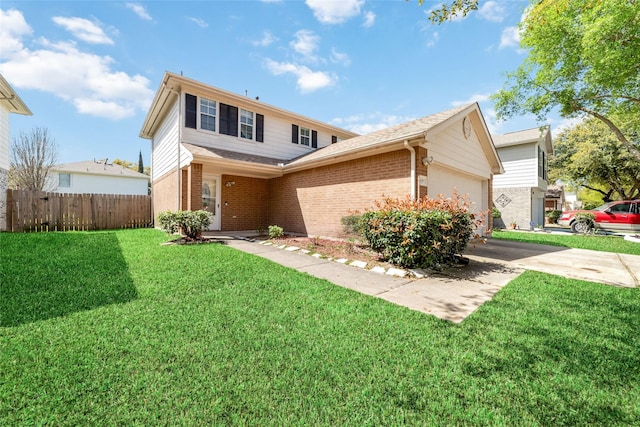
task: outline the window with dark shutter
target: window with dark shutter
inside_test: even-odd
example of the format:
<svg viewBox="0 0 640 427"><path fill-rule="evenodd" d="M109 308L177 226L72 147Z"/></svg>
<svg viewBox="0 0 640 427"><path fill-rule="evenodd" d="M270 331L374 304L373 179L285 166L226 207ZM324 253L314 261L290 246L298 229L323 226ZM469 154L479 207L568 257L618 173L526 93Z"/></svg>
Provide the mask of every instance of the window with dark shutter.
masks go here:
<svg viewBox="0 0 640 427"><path fill-rule="evenodd" d="M193 95L187 93L185 96L185 127L195 129L197 125L197 97Z"/></svg>
<svg viewBox="0 0 640 427"><path fill-rule="evenodd" d="M292 127L292 138L291 142L295 144L298 144L299 131L299 127L297 125L293 124Z"/></svg>
<svg viewBox="0 0 640 427"><path fill-rule="evenodd" d="M256 113L256 141L259 142L264 142L264 115Z"/></svg>
<svg viewBox="0 0 640 427"><path fill-rule="evenodd" d="M233 136L238 136L238 108L236 107L221 103L220 104L220 115L219 119L220 125L220 133L223 134Z"/></svg>
<svg viewBox="0 0 640 427"><path fill-rule="evenodd" d="M317 131L313 130L312 131L312 148L317 148L318 144L317 137L318 139L318 135Z"/></svg>
<svg viewBox="0 0 640 427"><path fill-rule="evenodd" d="M332 144L338 143L337 142L337 136L333 135L332 136Z"/></svg>

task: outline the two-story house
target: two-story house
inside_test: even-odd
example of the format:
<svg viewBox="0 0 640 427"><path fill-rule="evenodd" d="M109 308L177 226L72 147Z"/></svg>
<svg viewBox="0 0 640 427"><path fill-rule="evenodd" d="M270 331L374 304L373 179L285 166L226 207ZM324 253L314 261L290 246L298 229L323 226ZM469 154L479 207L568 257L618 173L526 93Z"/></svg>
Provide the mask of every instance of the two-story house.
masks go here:
<svg viewBox="0 0 640 427"><path fill-rule="evenodd" d="M528 229L545 224L545 194L548 184L548 156L554 153L551 134L549 126L545 126L540 128L536 128L499 135L494 135L493 139L506 173L495 176L493 183L493 204L501 213L501 219L506 226L515 222L518 228Z"/></svg>
<svg viewBox="0 0 640 427"><path fill-rule="evenodd" d="M442 194L449 196L455 188L461 194L468 194L477 211L488 210L491 201L490 192L492 175L503 170L478 105L474 103L362 136L340 128L175 74L165 73L142 127L140 136L151 140L151 178L154 215L165 210L193 210L207 208L212 214L211 229L228 231L253 230L275 224L283 227L285 231L310 235L339 236L342 231L341 218L355 211L368 208L384 196L403 198Z"/></svg>
<svg viewBox="0 0 640 427"><path fill-rule="evenodd" d="M53 168L47 181L47 187L51 192L78 194L106 194L129 195L148 195L149 176L117 164L109 163L105 160L88 160L57 165Z"/></svg>
<svg viewBox="0 0 640 427"><path fill-rule="evenodd" d="M6 220L7 216L7 199L8 177L10 165L10 114L13 113L25 115L33 115L30 110L0 73L0 231L5 231L7 228Z"/></svg>

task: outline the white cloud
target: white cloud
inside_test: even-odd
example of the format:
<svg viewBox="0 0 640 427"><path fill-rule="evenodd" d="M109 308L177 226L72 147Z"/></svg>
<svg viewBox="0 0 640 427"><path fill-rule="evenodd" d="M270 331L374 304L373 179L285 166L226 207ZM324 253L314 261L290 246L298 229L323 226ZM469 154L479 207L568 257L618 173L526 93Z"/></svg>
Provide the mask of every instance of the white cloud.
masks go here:
<svg viewBox="0 0 640 427"><path fill-rule="evenodd" d="M257 46L266 47L270 45L278 40L278 38L274 36L268 31L264 31L263 34L262 38L259 40L255 40L251 42L254 46Z"/></svg>
<svg viewBox="0 0 640 427"><path fill-rule="evenodd" d="M571 118L563 118L559 120L547 118L548 122L552 128L552 136L556 136L563 131L574 127L583 122L586 119L583 117L575 117Z"/></svg>
<svg viewBox="0 0 640 427"><path fill-rule="evenodd" d="M433 32L431 35L431 37L427 39L426 46L429 47L433 47L438 42L439 38L439 33L437 32Z"/></svg>
<svg viewBox="0 0 640 427"><path fill-rule="evenodd" d="M414 120L416 117L392 115L379 112L372 113L355 115L344 118L334 118L330 123L344 128L360 134L367 134L378 130L383 129Z"/></svg>
<svg viewBox="0 0 640 427"><path fill-rule="evenodd" d="M505 28L502 33L500 42L499 49L501 49L509 47L513 47L518 48L520 44L520 35L519 30L517 26L511 26Z"/></svg>
<svg viewBox="0 0 640 427"><path fill-rule="evenodd" d="M373 26L375 22L376 15L373 12L369 11L365 13L364 17L364 21L363 25L365 28L369 28Z"/></svg>
<svg viewBox="0 0 640 427"><path fill-rule="evenodd" d="M458 100L454 101L451 103L453 107L456 107L470 104L474 102L478 102L479 103L488 101L490 98L491 94L472 94L468 99L464 100Z"/></svg>
<svg viewBox="0 0 640 427"><path fill-rule="evenodd" d="M22 37L32 34L32 30L25 20L21 12L13 9L6 11L6 12L0 9L0 57L4 57L7 53L17 51L23 48Z"/></svg>
<svg viewBox="0 0 640 427"><path fill-rule="evenodd" d="M126 7L131 10L138 15L141 19L148 20L152 20L152 18L147 11L144 6L143 6L139 4L129 2L125 4Z"/></svg>
<svg viewBox="0 0 640 427"><path fill-rule="evenodd" d="M323 24L340 24L360 14L362 6L364 5L365 0L306 0L306 4L313 12L315 17Z"/></svg>
<svg viewBox="0 0 640 427"><path fill-rule="evenodd" d="M53 17L52 19L54 23L63 27L77 38L86 42L96 44L108 44L113 45L114 43L97 24L86 19L77 17Z"/></svg>
<svg viewBox="0 0 640 427"><path fill-rule="evenodd" d="M195 23L200 27L202 28L206 28L208 27L208 23L201 19L202 18L192 17L188 17L186 18Z"/></svg>
<svg viewBox="0 0 640 427"><path fill-rule="evenodd" d="M488 21L495 22L501 22L504 20L506 13L506 9L503 5L491 0L484 3L481 6L478 10L478 15L482 18Z"/></svg>
<svg viewBox="0 0 640 427"><path fill-rule="evenodd" d="M338 51L334 48L333 50L332 48L331 58L331 62L341 64L348 67L351 63L351 61L349 57L346 53L342 53Z"/></svg>
<svg viewBox="0 0 640 427"><path fill-rule="evenodd" d="M23 47L22 38L31 33L22 26L12 25L10 31L3 25L3 32L8 32L12 37L9 45L5 45L3 36L2 61L0 71L17 88L38 90L52 94L74 105L79 113L114 119L120 119L133 116L137 111L146 111L153 97L153 91L149 88L150 82L146 77L139 75L129 75L123 72L111 70L114 62L111 57L80 51L74 41L54 43L42 37L36 41L41 45L39 49L32 50ZM13 16L13 22L20 22L20 17ZM12 50L7 50L4 46L12 46Z"/></svg>
<svg viewBox="0 0 640 427"><path fill-rule="evenodd" d="M300 30L295 33L295 40L290 42L290 46L306 60L313 62L317 62L318 58L315 56L315 52L318 50L320 38L311 31L309 30Z"/></svg>
<svg viewBox="0 0 640 427"><path fill-rule="evenodd" d="M273 75L292 74L297 77L297 88L303 93L308 93L320 89L334 85L337 79L336 77L329 74L329 73L318 71L313 71L306 66L290 63L282 63L267 59L265 62L265 66Z"/></svg>

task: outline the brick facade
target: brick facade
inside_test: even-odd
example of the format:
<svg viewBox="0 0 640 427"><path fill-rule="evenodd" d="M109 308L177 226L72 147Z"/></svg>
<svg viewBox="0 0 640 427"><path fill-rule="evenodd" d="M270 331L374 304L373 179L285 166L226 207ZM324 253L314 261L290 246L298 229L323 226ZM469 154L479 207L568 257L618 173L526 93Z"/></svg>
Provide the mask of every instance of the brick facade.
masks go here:
<svg viewBox="0 0 640 427"><path fill-rule="evenodd" d="M152 199L154 216L157 216L160 212L168 210L174 211L178 209L177 192L177 173L175 171L165 175L152 183Z"/></svg>
<svg viewBox="0 0 640 427"><path fill-rule="evenodd" d="M309 235L338 236L343 234L341 218L356 210L362 210L373 206L374 201L381 199L383 195L394 197L404 197L410 194L410 152L405 149L388 153L293 173L270 180L270 190L271 200L269 222L281 226L287 231Z"/></svg>

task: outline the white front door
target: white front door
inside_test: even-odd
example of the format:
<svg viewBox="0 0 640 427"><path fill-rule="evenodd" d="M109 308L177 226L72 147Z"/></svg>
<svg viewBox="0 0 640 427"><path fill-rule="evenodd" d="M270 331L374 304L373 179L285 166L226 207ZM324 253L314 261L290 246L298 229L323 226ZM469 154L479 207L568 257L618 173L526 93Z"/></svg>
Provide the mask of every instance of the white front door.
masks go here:
<svg viewBox="0 0 640 427"><path fill-rule="evenodd" d="M220 205L219 196L221 192L220 185L220 176L203 176L202 191L202 198L203 208L212 214L209 230L220 230Z"/></svg>

